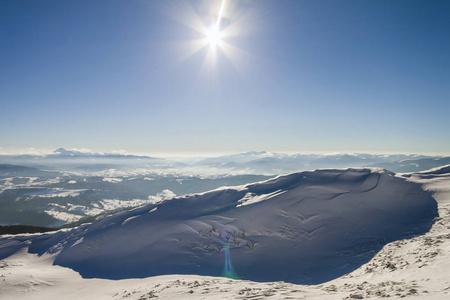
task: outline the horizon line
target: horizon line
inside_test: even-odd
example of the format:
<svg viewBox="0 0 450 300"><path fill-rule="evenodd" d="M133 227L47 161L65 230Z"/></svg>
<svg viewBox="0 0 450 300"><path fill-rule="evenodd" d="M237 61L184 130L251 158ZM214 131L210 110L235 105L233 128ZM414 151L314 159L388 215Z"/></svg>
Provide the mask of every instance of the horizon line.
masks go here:
<svg viewBox="0 0 450 300"><path fill-rule="evenodd" d="M420 156L442 156L440 157L450 156L450 153L434 152L418 152L384 151L328 151L324 150L312 151L305 151L285 150L275 151L262 150L224 151L160 151L134 151L120 150L98 151L85 148L69 148L59 147L55 150L51 150L31 147L32 148L12 148L6 149L0 146L0 156L30 155L39 156L54 154L60 149L68 151L103 155L108 154L129 155L168 158L170 157L185 158L214 157L243 154L252 152L259 153L278 154L287 155L321 155L325 156L340 155L356 155L360 154L375 155L397 155Z"/></svg>

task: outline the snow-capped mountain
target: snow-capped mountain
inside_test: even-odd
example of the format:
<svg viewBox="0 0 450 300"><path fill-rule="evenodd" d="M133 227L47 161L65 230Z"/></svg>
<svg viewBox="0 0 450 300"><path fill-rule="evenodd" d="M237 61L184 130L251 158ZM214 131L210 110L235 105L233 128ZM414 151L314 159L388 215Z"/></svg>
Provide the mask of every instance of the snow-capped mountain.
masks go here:
<svg viewBox="0 0 450 300"><path fill-rule="evenodd" d="M70 231L27 237L4 238L0 239L0 255L5 257L28 245L29 252L41 255L45 253L55 255L55 264L71 268L88 278L95 277L116 279L171 274L192 274L235 277L260 281L271 281L280 280L297 283L319 283L336 278L357 268L368 261L385 243L428 231L437 212L436 202L430 193L421 189L420 185L383 170L367 169L334 170L330 169L290 174L259 183L236 187L226 187L200 194L168 200L111 216Z"/></svg>
<svg viewBox="0 0 450 300"><path fill-rule="evenodd" d="M162 169L170 167L181 167L185 165L180 162L171 161L167 159L147 156L141 156L116 153L96 153L89 151L71 150L67 150L63 148L59 148L51 153L43 155L0 155L0 163L20 165L30 167L50 169L61 171L65 171L83 173L93 173L111 169L115 169L121 171L129 171L139 169Z"/></svg>
<svg viewBox="0 0 450 300"><path fill-rule="evenodd" d="M0 225L9 225L58 226L91 222L101 214L145 204L150 199L165 190L169 190L180 196L192 193L202 192L225 185L239 185L266 179L276 175L320 168L333 168L377 166L400 172L411 171L420 171L450 163L450 158L428 157L417 155L332 154L284 154L261 151L215 157L187 159L180 162L161 158L130 155L119 153L95 153L88 150L79 150L59 148L52 153L40 156L34 155L24 155L16 156L0 155L0 173Z"/></svg>

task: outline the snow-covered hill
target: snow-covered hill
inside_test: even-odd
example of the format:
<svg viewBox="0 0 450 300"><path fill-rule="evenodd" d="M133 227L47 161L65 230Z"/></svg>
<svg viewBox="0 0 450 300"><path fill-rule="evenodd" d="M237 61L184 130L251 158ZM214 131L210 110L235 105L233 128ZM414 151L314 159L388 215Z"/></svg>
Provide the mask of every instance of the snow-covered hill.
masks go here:
<svg viewBox="0 0 450 300"><path fill-rule="evenodd" d="M437 213L437 205L430 192L422 190L420 185L389 172L377 169L349 169L345 170L319 170L280 176L268 181L237 187L229 187L187 197L177 198L108 217L89 225L84 225L74 230L33 236L5 237L0 240L0 257L4 258L27 246L30 253L54 255L54 264L71 268L85 277L120 279L169 274L192 274L230 277L260 281L284 281L296 283L320 283L336 278L352 271L368 261L388 242L428 232Z"/></svg>

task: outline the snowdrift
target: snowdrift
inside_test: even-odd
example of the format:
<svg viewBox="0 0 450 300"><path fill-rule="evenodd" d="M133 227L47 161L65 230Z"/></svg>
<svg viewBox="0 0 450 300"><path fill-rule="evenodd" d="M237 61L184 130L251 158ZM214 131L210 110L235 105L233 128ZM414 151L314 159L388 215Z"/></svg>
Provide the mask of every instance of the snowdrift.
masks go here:
<svg viewBox="0 0 450 300"><path fill-rule="evenodd" d="M144 277L167 274L190 274L223 276L260 281L283 281L308 284L324 282L343 275L357 268L370 259L387 242L427 232L437 214L437 204L430 192L422 190L419 184L407 181L387 171L375 169L348 169L344 170L320 170L290 174L262 182L238 187L226 187L209 192L170 200L114 215L70 231L35 236L3 238L0 242L0 256L7 256L26 245L31 253L50 253L55 255L55 264L74 269L86 278L104 278L115 279Z"/></svg>

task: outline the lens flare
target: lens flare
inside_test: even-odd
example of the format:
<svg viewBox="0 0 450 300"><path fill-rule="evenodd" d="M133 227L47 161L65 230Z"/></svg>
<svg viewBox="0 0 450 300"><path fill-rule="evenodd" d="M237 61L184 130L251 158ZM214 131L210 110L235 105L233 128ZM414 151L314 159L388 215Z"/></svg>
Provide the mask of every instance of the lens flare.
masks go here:
<svg viewBox="0 0 450 300"><path fill-rule="evenodd" d="M216 26L214 26L218 29L219 29L220 23L223 13L225 6L226 0L222 0L221 6L219 10L218 18L216 22Z"/></svg>
<svg viewBox="0 0 450 300"><path fill-rule="evenodd" d="M239 279L239 278L234 270L232 266L231 259L230 249L228 241L224 241L223 243L224 257L225 262L224 267L224 269L221 276L234 279Z"/></svg>
<svg viewBox="0 0 450 300"><path fill-rule="evenodd" d="M208 44L213 47L214 47L220 43L222 35L220 31L220 24L223 14L225 6L226 0L222 0L221 6L220 7L216 24L208 28L205 33L206 37L207 44Z"/></svg>

